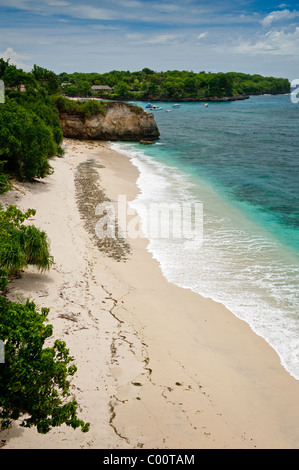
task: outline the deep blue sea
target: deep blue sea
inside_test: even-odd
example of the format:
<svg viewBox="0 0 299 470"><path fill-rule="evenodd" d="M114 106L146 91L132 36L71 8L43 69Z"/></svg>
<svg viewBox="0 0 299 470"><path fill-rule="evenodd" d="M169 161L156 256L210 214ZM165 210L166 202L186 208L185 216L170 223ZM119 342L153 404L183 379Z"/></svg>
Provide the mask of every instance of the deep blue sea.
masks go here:
<svg viewBox="0 0 299 470"><path fill-rule="evenodd" d="M164 276L171 282L222 303L237 316L247 322L256 333L264 338L279 354L283 367L299 381L299 305L298 301L299 267L299 104L293 104L289 95L263 96L251 97L244 101L208 103L208 107L203 103L180 103L179 109L172 108L173 103L155 103L161 110L153 111L161 136L155 145L145 146L138 143L112 143L112 147L128 156L140 172L138 183L140 192L136 200L130 204L139 211L146 233L145 214L138 206L155 202L172 203L201 202L203 206L203 243L194 240L156 238L147 233L150 240L148 249L159 262ZM145 108L147 103L139 101L138 106Z"/></svg>

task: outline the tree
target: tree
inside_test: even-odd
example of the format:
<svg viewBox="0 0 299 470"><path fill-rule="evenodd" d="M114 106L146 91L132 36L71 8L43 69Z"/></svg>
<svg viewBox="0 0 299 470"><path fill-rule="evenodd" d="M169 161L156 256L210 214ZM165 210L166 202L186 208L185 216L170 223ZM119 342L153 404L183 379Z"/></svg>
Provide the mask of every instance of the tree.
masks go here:
<svg viewBox="0 0 299 470"><path fill-rule="evenodd" d="M33 87L37 84L32 74L24 72L22 69L18 69L16 66L12 65L8 65L5 69L2 78L7 88L8 87L21 89L20 88L21 85L28 85Z"/></svg>
<svg viewBox="0 0 299 470"><path fill-rule="evenodd" d="M45 434L54 426L59 426L64 423L74 428L80 427L83 432L89 431L89 423L85 423L77 418L77 401L71 397L69 377L73 376L77 369L72 363L74 359L69 355L69 351L63 341L56 340L52 347L44 347L44 343L52 337L53 327L46 323L49 310L44 308L38 311L34 302L27 301L23 304L10 302L0 295L0 336L5 345L5 363L0 366L0 423L2 430L10 427L13 421L22 419L21 427L31 427L36 426L38 432Z"/></svg>
<svg viewBox="0 0 299 470"><path fill-rule="evenodd" d="M143 70L142 68L142 72L146 75L151 75L155 73L154 71L148 68L144 68Z"/></svg>
<svg viewBox="0 0 299 470"><path fill-rule="evenodd" d="M40 67L35 64L32 70L32 74L39 83L48 90L49 93L55 93L59 88L59 80L56 74L53 72L44 68Z"/></svg>
<svg viewBox="0 0 299 470"><path fill-rule="evenodd" d="M228 75L223 73L219 73L212 76L208 83L209 89L209 96L215 96L219 97L228 96L232 96L233 92L233 82L232 78Z"/></svg>
<svg viewBox="0 0 299 470"><path fill-rule="evenodd" d="M74 85L68 85L66 88L66 94L71 97L73 97L77 96L78 92L77 87Z"/></svg>
<svg viewBox="0 0 299 470"><path fill-rule="evenodd" d="M187 77L184 81L184 88L186 92L192 94L196 94L197 91L199 87L199 80L195 77Z"/></svg>
<svg viewBox="0 0 299 470"><path fill-rule="evenodd" d="M115 87L115 95L119 98L125 98L129 96L130 94L130 88L128 84L123 81L120 81Z"/></svg>
<svg viewBox="0 0 299 470"><path fill-rule="evenodd" d="M86 80L80 80L78 83L77 87L78 95L83 97L84 96L89 96L92 94L91 83Z"/></svg>
<svg viewBox="0 0 299 470"><path fill-rule="evenodd" d="M55 155L58 149L53 137L52 129L45 124L36 114L10 100L6 103L1 105L0 124L0 160L6 162L5 167L9 172L14 174L21 180L31 180L35 177L44 177L51 172L48 157Z"/></svg>
<svg viewBox="0 0 299 470"><path fill-rule="evenodd" d="M4 73L6 69L9 65L9 61L10 60L6 61L2 58L0 58L0 77L3 77Z"/></svg>

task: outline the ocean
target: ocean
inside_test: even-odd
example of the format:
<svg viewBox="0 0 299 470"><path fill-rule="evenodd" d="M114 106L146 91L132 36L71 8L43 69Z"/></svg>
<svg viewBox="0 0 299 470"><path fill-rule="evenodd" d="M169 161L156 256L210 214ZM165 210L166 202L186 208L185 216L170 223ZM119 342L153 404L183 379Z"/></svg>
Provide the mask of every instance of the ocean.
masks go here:
<svg viewBox="0 0 299 470"><path fill-rule="evenodd" d="M138 179L139 195L130 205L138 211L143 223L143 229L149 240L148 250L159 263L163 274L170 282L223 304L235 315L248 323L254 332L264 338L278 353L283 367L299 381L298 281L299 277L299 141L298 137L299 105L291 102L290 95L252 96L244 101L223 102L195 103L180 103L180 108L172 108L173 103L155 103L161 110L153 111L161 134L160 139L153 145L146 146L139 143L111 143L112 148L128 156L141 173ZM151 203L188 204L201 203L203 208L203 240L196 237L169 237L152 236L147 219L147 208ZM137 102L144 109L147 103Z"/></svg>

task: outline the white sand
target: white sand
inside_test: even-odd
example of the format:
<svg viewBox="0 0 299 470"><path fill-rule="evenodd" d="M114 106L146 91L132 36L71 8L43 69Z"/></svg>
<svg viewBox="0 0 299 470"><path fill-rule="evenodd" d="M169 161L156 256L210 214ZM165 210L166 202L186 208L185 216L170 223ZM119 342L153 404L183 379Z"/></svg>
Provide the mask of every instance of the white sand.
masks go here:
<svg viewBox="0 0 299 470"><path fill-rule="evenodd" d="M92 425L87 434L62 426L46 435L39 435L35 429L22 429L15 423L11 430L0 433L0 439L7 440L3 449L78 448L117 449L155 448L162 449L299 448L299 383L284 370L277 355L264 340L253 333L247 324L238 319L221 305L169 283L162 275L159 266L146 249L146 239L128 240L132 251L126 261L117 261L100 250L80 215L75 180L80 163L94 159L88 170L100 178L100 185L111 200L116 200L119 194L126 194L129 201L135 198L137 171L128 158L113 151L106 144L65 140L67 151L64 157L51 160L55 173L39 183L16 184L15 190L0 197L1 204L15 203L22 209L34 208L38 211L32 223L48 232L55 264L49 273L41 274L31 268L9 286L9 298L30 297L39 305L51 308L49 319L54 328L55 337L65 340L78 368L71 387L80 407L78 416Z"/></svg>

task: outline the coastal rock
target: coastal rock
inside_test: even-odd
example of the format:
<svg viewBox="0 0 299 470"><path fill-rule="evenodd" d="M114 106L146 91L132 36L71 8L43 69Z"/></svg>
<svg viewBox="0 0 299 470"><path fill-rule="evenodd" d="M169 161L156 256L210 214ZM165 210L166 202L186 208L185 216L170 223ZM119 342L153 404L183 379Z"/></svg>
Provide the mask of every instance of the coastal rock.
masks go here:
<svg viewBox="0 0 299 470"><path fill-rule="evenodd" d="M96 113L89 117L84 114L86 113L66 111L64 110L60 112L60 120L64 137L85 140L85 139L96 140L109 140L113 141L117 140L132 141L148 140L157 139L160 133L153 115L134 105L122 102L108 102L105 107L105 113Z"/></svg>

